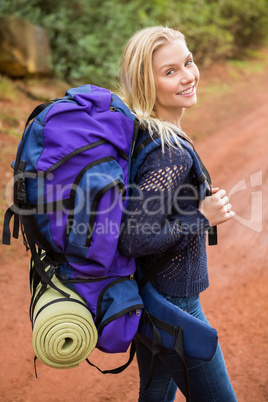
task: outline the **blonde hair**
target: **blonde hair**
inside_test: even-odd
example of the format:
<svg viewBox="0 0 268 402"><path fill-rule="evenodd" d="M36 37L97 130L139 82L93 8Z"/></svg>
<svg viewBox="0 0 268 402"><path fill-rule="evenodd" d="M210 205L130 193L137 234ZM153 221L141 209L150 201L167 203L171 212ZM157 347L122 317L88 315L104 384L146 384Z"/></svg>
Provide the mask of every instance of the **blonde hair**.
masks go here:
<svg viewBox="0 0 268 402"><path fill-rule="evenodd" d="M153 133L158 132L161 138L163 152L165 143L172 147L174 143L180 146L178 139L178 134L182 135L189 140L185 133L179 128L169 122L162 121L158 118L155 110L156 96L156 87L152 64L153 56L155 51L164 45L176 39L182 39L185 43L185 38L181 31L161 26L156 26L143 29L137 32L128 42L124 50L121 63L120 90L119 95L137 117L141 126L148 129L150 135L153 136Z"/></svg>

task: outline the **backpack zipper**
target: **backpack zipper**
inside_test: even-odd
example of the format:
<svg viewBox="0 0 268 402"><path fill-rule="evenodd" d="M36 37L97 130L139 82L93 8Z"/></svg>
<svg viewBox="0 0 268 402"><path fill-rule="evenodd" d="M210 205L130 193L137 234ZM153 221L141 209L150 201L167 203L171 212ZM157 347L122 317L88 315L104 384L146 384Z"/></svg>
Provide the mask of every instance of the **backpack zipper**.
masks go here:
<svg viewBox="0 0 268 402"><path fill-rule="evenodd" d="M69 208L70 210L68 215L66 227L70 229L65 233L68 238L72 229L72 224L74 216L75 199L77 187L79 183L83 176L86 172L94 167L106 162L110 162L116 159L112 156L107 156L109 157L104 157L96 160L92 162L87 165L79 172L74 181L70 192L69 201ZM96 210L97 202L101 197L106 190L107 192L109 188L106 189L107 186L111 186L111 188L117 185L121 184L122 188L125 188L123 184L118 178L107 185L104 189L100 190L94 198L92 205ZM91 209L90 220L89 225L87 233L86 248L90 245L91 241L91 237L89 234L92 230L95 220L95 216L92 217L92 211Z"/></svg>
<svg viewBox="0 0 268 402"><path fill-rule="evenodd" d="M125 190L125 186L123 184L119 179L115 179L109 183L99 191L96 195L93 200L91 209L90 213L90 217L88 227L85 247L90 247L92 237L93 233L95 219L97 207L100 200L106 192L113 188L117 186L119 194L123 194Z"/></svg>
<svg viewBox="0 0 268 402"><path fill-rule="evenodd" d="M129 314L130 319L132 317L132 313L135 309L136 311L136 316L139 317L140 315L141 310L143 307L143 306L139 304L127 308L123 310L122 310L116 314L115 314L104 321L103 321L99 327L98 328L97 323L95 324L97 327L98 331L98 335L101 336L101 334L105 326L107 325L118 318L126 314L126 313L130 313Z"/></svg>
<svg viewBox="0 0 268 402"><path fill-rule="evenodd" d="M120 283L124 282L128 280L133 280L133 275L131 274L132 275L125 276L117 279L111 282L103 288L98 297L97 303L96 314L96 319L95 326L96 324L97 328L101 321L101 311L102 303L104 295L107 290L108 289L118 283ZM140 308L142 308L141 306Z"/></svg>
<svg viewBox="0 0 268 402"><path fill-rule="evenodd" d="M51 166L45 172L44 170L44 174L46 174L50 173L59 167L73 157L88 150L92 149L101 145L107 142L106 140L101 140L97 141L88 145L86 145L75 150L65 156L57 162Z"/></svg>

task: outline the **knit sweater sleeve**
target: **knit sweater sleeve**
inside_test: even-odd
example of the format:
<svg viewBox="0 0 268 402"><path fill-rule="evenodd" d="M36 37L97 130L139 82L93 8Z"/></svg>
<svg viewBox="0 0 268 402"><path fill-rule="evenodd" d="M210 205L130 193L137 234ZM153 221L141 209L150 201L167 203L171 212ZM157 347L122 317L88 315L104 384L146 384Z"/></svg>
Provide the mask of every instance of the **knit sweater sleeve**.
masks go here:
<svg viewBox="0 0 268 402"><path fill-rule="evenodd" d="M196 189L192 184L191 169L193 162L188 150L177 148L176 150L167 147L163 155L161 146L148 155L137 173L136 183L133 187L127 210L123 218L119 246L119 250L121 254L132 257L139 257L172 250L177 251L184 248L195 236L208 230L209 222L198 209L198 197Z"/></svg>

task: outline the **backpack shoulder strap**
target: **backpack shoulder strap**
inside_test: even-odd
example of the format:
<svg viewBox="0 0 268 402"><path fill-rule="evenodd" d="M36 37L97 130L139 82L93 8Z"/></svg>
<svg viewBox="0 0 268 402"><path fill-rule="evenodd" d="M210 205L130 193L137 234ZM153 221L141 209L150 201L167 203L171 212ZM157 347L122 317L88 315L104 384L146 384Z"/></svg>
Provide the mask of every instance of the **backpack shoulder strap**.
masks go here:
<svg viewBox="0 0 268 402"><path fill-rule="evenodd" d="M46 103L40 104L32 111L32 112L28 118L26 123L25 125L25 129L26 129L30 121L32 120L48 106L54 101L51 101Z"/></svg>
<svg viewBox="0 0 268 402"><path fill-rule="evenodd" d="M145 159L147 155L157 148L161 146L161 140L158 135L150 136L147 130L144 130L139 132L132 155L131 160L130 182L133 182L137 173L139 167ZM204 189L203 194L199 194L201 198L212 195L211 188L211 178L209 173L196 150L184 137L181 137L181 142L183 147L187 149L191 154L194 162L194 166L195 182L200 188L204 183ZM217 245L217 226L209 227L208 236L208 245Z"/></svg>
<svg viewBox="0 0 268 402"><path fill-rule="evenodd" d="M138 170L140 166L148 155L155 149L161 146L161 140L158 135L150 136L148 130L139 130L136 135L136 138L131 157L130 166L130 182L132 183L134 180Z"/></svg>
<svg viewBox="0 0 268 402"><path fill-rule="evenodd" d="M206 188L206 196L211 196L212 194L211 184L212 184L211 178L209 173L201 159L195 148L193 148L196 156L200 165L202 172L201 176L199 176L196 180L198 184L200 184L200 180L204 180L209 184ZM217 245L218 241L217 230L217 226L211 226L208 231L208 243L210 246L215 245Z"/></svg>

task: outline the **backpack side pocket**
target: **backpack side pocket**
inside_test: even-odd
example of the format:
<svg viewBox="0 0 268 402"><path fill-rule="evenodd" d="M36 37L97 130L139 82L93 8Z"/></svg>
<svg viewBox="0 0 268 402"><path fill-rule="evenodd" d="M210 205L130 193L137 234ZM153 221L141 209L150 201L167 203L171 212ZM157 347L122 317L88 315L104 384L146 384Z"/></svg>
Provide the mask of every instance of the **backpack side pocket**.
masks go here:
<svg viewBox="0 0 268 402"><path fill-rule="evenodd" d="M138 286L132 274L131 276L119 278L114 280L104 287L99 295L97 305L97 312L95 324L98 330L99 339L98 339L97 348L108 353L122 353L126 351L134 338L138 329L143 305L139 292Z"/></svg>
<svg viewBox="0 0 268 402"><path fill-rule="evenodd" d="M118 238L122 215L121 203L123 194L125 190L123 170L113 157L111 156L96 160L83 168L83 169L77 176L73 184L70 195L70 208L67 221L66 230L66 248L65 253L70 261L75 260L76 257L81 257L95 261L102 257L106 254L110 257L116 253ZM110 233L117 227L118 234ZM96 250L96 259L93 251ZM95 275L101 276L99 272ZM103 252L107 249L108 253ZM103 261L99 261L101 265ZM110 265L104 264L106 267Z"/></svg>

